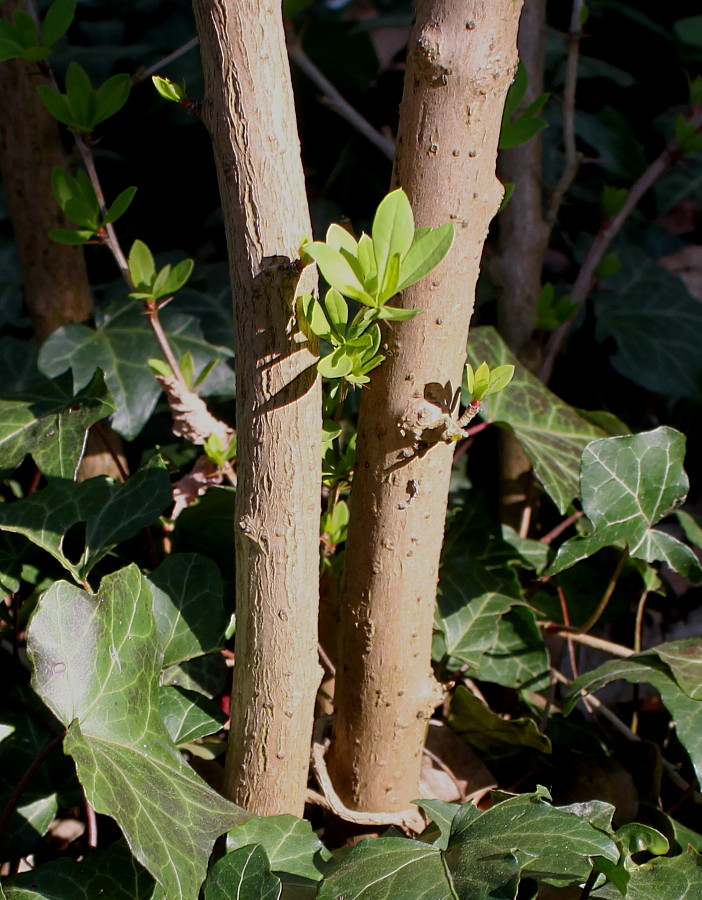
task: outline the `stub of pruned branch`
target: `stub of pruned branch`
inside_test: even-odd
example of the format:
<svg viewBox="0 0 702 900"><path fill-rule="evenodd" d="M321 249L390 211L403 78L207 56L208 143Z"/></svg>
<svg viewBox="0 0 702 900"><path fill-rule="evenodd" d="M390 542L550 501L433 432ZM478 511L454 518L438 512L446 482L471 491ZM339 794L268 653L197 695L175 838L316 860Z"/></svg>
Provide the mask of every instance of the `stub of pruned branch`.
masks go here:
<svg viewBox="0 0 702 900"><path fill-rule="evenodd" d="M173 433L197 445L202 445L212 435L218 435L223 447L227 447L235 433L229 426L212 416L203 400L179 380L172 376L164 376L156 375L165 393L173 416Z"/></svg>

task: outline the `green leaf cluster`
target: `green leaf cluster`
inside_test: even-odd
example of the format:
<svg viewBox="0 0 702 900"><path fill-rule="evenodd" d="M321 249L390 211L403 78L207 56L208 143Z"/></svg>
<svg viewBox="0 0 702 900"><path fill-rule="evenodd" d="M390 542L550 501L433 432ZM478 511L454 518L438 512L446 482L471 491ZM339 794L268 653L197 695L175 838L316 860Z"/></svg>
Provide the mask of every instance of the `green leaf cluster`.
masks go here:
<svg viewBox="0 0 702 900"><path fill-rule="evenodd" d="M528 85L528 72L520 60L513 82L508 91L504 107L499 144L499 149L502 150L521 145L529 140L542 130L547 127L547 122L538 115L549 98L550 94L543 93L524 109L520 116L515 116L524 98Z"/></svg>
<svg viewBox="0 0 702 900"><path fill-rule="evenodd" d="M486 362L482 362L475 372L470 363L466 363L465 370L466 390L472 402L481 402L485 397L503 390L514 377L515 366L510 364L502 365L490 370Z"/></svg>
<svg viewBox="0 0 702 900"><path fill-rule="evenodd" d="M75 245L83 244L104 233L105 227L120 218L127 210L137 191L137 187L130 187L121 192L107 210L103 214L94 186L85 172L79 169L74 177L62 169L55 167L52 172L52 187L57 203L68 219L79 226L78 230L56 229L49 232L49 236L60 243Z"/></svg>
<svg viewBox="0 0 702 900"><path fill-rule="evenodd" d="M47 59L56 43L62 38L72 23L76 7L76 0L54 0L47 10L40 29L34 17L26 9L18 8L14 10L11 22L0 20L0 62L18 58L33 62L40 62Z"/></svg>
<svg viewBox="0 0 702 900"><path fill-rule="evenodd" d="M332 224L327 231L326 240L302 244L302 257L314 260L330 287L322 303L307 294L300 298L301 319L306 330L332 344L333 350L319 361L318 370L326 378L342 378L353 384L364 384L370 381L367 374L385 358L378 353L381 337L377 321L407 321L419 312L386 305L390 299L425 276L439 265L449 251L453 240L453 225L416 228L408 197L402 189L397 189L386 196L377 208L372 227L372 236L363 233L358 240L340 225ZM362 307L350 323L345 297L359 302Z"/></svg>
<svg viewBox="0 0 702 900"><path fill-rule="evenodd" d="M126 72L109 77L99 88L94 89L88 75L82 67L75 62L71 62L67 70L65 84L66 94L45 85L39 85L37 89L47 109L59 121L80 134L90 134L98 124L118 112L127 101L130 89L130 80Z"/></svg>
<svg viewBox="0 0 702 900"><path fill-rule="evenodd" d="M143 301L147 306L156 304L162 297L170 297L184 286L191 276L194 265L193 260L189 259L184 260L174 266L168 264L157 271L152 253L144 242L137 240L133 243L128 259L129 275L135 290L129 294L131 298Z"/></svg>
<svg viewBox="0 0 702 900"><path fill-rule="evenodd" d="M542 286L536 301L536 319L535 326L538 330L547 331L553 331L572 318L577 306L571 302L569 293L556 297L555 290L552 283L548 282Z"/></svg>

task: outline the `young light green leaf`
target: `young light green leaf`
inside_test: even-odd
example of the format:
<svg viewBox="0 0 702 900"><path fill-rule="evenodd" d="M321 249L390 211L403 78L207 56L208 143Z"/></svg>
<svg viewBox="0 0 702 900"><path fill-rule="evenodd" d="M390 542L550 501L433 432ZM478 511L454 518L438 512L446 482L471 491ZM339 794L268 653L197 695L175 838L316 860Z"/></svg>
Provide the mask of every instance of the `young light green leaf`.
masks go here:
<svg viewBox="0 0 702 900"><path fill-rule="evenodd" d="M36 88L44 104L51 115L64 125L71 127L74 125L74 121L73 114L65 98L61 93L46 85L38 85Z"/></svg>
<svg viewBox="0 0 702 900"><path fill-rule="evenodd" d="M13 14L13 23L15 30L16 38L25 50L36 47L40 45L37 26L33 17L24 8L16 8Z"/></svg>
<svg viewBox="0 0 702 900"><path fill-rule="evenodd" d="M192 386L193 390L197 389L201 385L202 385L218 363L220 359L212 359L207 363L198 376Z"/></svg>
<svg viewBox="0 0 702 900"><path fill-rule="evenodd" d="M353 369L353 361L343 348L339 348L329 355L320 359L317 366L319 374L327 378L338 378L343 377L351 373Z"/></svg>
<svg viewBox="0 0 702 900"><path fill-rule="evenodd" d="M132 186L127 188L121 192L109 208L104 219L105 224L113 223L118 219L126 212L134 197L137 191L136 187Z"/></svg>
<svg viewBox="0 0 702 900"><path fill-rule="evenodd" d="M172 266L167 263L158 273L151 287L151 291L154 298L159 298L169 293L168 287L170 280Z"/></svg>
<svg viewBox="0 0 702 900"><path fill-rule="evenodd" d="M144 289L150 291L156 276L155 264L152 253L146 245L140 240L135 240L130 251L128 263L131 278L134 285L137 289Z"/></svg>
<svg viewBox="0 0 702 900"><path fill-rule="evenodd" d="M475 372L474 379L473 400L482 400L489 385L490 376L490 372L486 362L482 362Z"/></svg>
<svg viewBox="0 0 702 900"><path fill-rule="evenodd" d="M77 188L74 180L68 172L58 167L53 167L51 175L52 190L59 207L63 210L65 207L65 203L76 194Z"/></svg>
<svg viewBox="0 0 702 900"><path fill-rule="evenodd" d="M454 227L452 223L447 224L427 231L418 228L417 237L401 262L399 283L396 290L401 291L419 281L438 266L448 253L452 245L454 237Z"/></svg>
<svg viewBox="0 0 702 900"><path fill-rule="evenodd" d="M508 90L503 112L503 122L508 122L517 111L525 95L528 84L528 73L524 65L520 60L515 73L514 79Z"/></svg>
<svg viewBox="0 0 702 900"><path fill-rule="evenodd" d="M615 840L621 844L625 854L632 855L641 851L647 851L659 856L669 852L670 846L668 839L656 829L650 826L636 822L626 824L618 828L615 833Z"/></svg>
<svg viewBox="0 0 702 900"><path fill-rule="evenodd" d="M96 111L94 125L115 114L127 101L130 90L130 77L125 73L112 76L107 79L96 92Z"/></svg>
<svg viewBox="0 0 702 900"><path fill-rule="evenodd" d="M100 226L100 213L99 206L87 204L84 200L73 197L66 201L64 210L68 218L77 225L83 228L96 232Z"/></svg>
<svg viewBox="0 0 702 900"><path fill-rule="evenodd" d="M185 84L180 85L167 78L155 75L152 78L152 82L156 90L164 99L178 103L185 99Z"/></svg>
<svg viewBox="0 0 702 900"><path fill-rule="evenodd" d="M42 24L42 32L43 42L47 47L51 47L65 34L74 18L76 6L76 0L55 0L47 11Z"/></svg>
<svg viewBox="0 0 702 900"><path fill-rule="evenodd" d="M3 25L11 27L8 23L0 23L0 62L8 61L17 58L22 58L24 50L23 46L17 41L13 39L14 35L14 30L8 33L5 29L1 29Z"/></svg>
<svg viewBox="0 0 702 900"><path fill-rule="evenodd" d="M322 434L322 441L323 443L332 441L342 433L342 429L338 422L331 419L326 419L323 421Z"/></svg>
<svg viewBox="0 0 702 900"><path fill-rule="evenodd" d="M332 328L323 307L317 299L311 295L303 295L302 300L303 309L306 321L313 334L324 339L331 340L332 336Z"/></svg>
<svg viewBox="0 0 702 900"><path fill-rule="evenodd" d="M369 293L374 294L377 287L377 269L376 265L372 239L364 232L358 242L358 251L357 255L363 278L363 282Z"/></svg>
<svg viewBox="0 0 702 900"><path fill-rule="evenodd" d="M525 116L513 122L506 123L503 127L500 138L499 147L500 150L506 149L517 146L527 142L539 132L547 127L547 122L543 119L536 117L530 117Z"/></svg>
<svg viewBox="0 0 702 900"><path fill-rule="evenodd" d="M339 292L331 288L326 293L324 302L327 316L334 330L341 339L344 336L348 319L348 308L345 300Z"/></svg>
<svg viewBox="0 0 702 900"><path fill-rule="evenodd" d="M95 121L97 106L96 96L88 75L82 67L75 62L71 62L68 68L65 81L67 102L73 116L74 126L78 131L86 133L92 131Z"/></svg>
<svg viewBox="0 0 702 900"><path fill-rule="evenodd" d="M358 243L350 232L338 224L331 224L328 229L326 235L325 240L327 244L337 250L343 249L355 257L358 255Z"/></svg>
<svg viewBox="0 0 702 900"><path fill-rule="evenodd" d="M84 244L90 240L94 235L94 231L81 230L55 229L48 232L49 237L57 242L75 246Z"/></svg>
<svg viewBox="0 0 702 900"><path fill-rule="evenodd" d="M377 272L378 285L383 285L385 280L385 271L391 259L396 253L402 261L412 245L414 237L414 219L409 200L405 192L400 188L388 194L379 205L374 218L372 229L372 236Z"/></svg>
<svg viewBox="0 0 702 900"><path fill-rule="evenodd" d="M189 279L192 273L194 266L194 261L191 259L185 259L173 266L170 272L170 275L162 289L168 294L175 293L183 287Z"/></svg>
<svg viewBox="0 0 702 900"><path fill-rule="evenodd" d="M391 321L407 321L413 318L423 310L417 309L409 309L387 306L383 306L378 311L377 319Z"/></svg>
<svg viewBox="0 0 702 900"><path fill-rule="evenodd" d="M158 358L149 358L147 362L151 370L155 375L167 378L174 376L172 370L169 364L162 359Z"/></svg>
<svg viewBox="0 0 702 900"><path fill-rule="evenodd" d="M475 387L475 374L473 368L470 363L466 363L465 367L465 371L466 389L470 397L472 398L474 393Z"/></svg>
<svg viewBox="0 0 702 900"><path fill-rule="evenodd" d="M515 365L505 365L497 367L490 372L489 384L483 395L483 397L496 393L508 385L514 376L515 369Z"/></svg>
<svg viewBox="0 0 702 900"><path fill-rule="evenodd" d="M399 282L400 268L400 258L399 254L393 254L389 259L386 266L383 281L378 296L378 302L381 306L397 293L397 286Z"/></svg>
<svg viewBox="0 0 702 900"><path fill-rule="evenodd" d="M191 351L187 351L181 358L179 362L180 369L186 384L191 388L194 376L194 363Z"/></svg>
<svg viewBox="0 0 702 900"><path fill-rule="evenodd" d="M304 245L304 252L316 262L323 276L329 285L345 296L358 300L365 305L373 307L377 305L373 297L369 295L349 262L340 252L322 242L314 242Z"/></svg>

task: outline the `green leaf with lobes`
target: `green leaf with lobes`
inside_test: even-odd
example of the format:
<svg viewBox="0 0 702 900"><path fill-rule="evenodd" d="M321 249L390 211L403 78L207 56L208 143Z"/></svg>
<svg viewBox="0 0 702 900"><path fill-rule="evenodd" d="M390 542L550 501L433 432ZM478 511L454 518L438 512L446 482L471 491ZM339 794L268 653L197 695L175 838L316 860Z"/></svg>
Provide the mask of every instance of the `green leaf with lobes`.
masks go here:
<svg viewBox="0 0 702 900"><path fill-rule="evenodd" d="M274 900L278 900L282 890L281 880L272 873L269 860L263 847L251 844L227 854L216 862L208 876L204 886L204 900Z"/></svg>
<svg viewBox="0 0 702 900"><path fill-rule="evenodd" d="M114 817L122 830L135 856L161 884L169 900L197 900L214 842L218 836L250 815L219 796L189 768L169 738L159 712L159 679L162 663L148 583L136 566L132 565L104 578L97 596L58 581L41 597L29 627L28 644L34 672L33 688L67 729L64 748L74 758L87 798L96 811Z"/></svg>
<svg viewBox="0 0 702 900"><path fill-rule="evenodd" d="M151 524L171 501L170 480L162 464L157 459L154 464L137 472L124 484L113 484L104 475L78 483L64 479L52 479L45 488L15 502L0 504L0 529L24 535L35 544L51 554L79 582L86 578L93 566L115 546ZM79 523L86 523L85 545L79 559L74 563L64 552L64 539L70 528Z"/></svg>
<svg viewBox="0 0 702 900"><path fill-rule="evenodd" d="M556 574L605 547L625 543L632 557L652 562L663 561L695 583L702 581L702 567L691 549L666 532L654 529L654 525L683 503L688 491L689 482L682 466L685 452L685 437L670 427L662 427L646 433L607 438L591 442L584 450L581 467L581 493L583 509L592 526L592 532L584 537L571 538L560 547L556 558L545 574Z"/></svg>

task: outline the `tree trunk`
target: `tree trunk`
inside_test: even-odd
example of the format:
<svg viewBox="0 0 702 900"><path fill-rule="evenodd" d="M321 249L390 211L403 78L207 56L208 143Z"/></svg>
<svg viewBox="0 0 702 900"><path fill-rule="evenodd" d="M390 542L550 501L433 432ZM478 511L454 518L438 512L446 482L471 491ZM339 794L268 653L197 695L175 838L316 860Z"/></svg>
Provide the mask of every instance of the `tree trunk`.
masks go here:
<svg viewBox="0 0 702 900"><path fill-rule="evenodd" d="M54 198L51 186L51 170L56 166L65 168L66 164L56 121L47 111L36 90L36 85L48 83L36 64L19 59L0 63L0 164L8 207L13 225L24 279L24 296L40 343L62 324L87 320L92 315L92 302L82 248L57 243L48 237L48 230L69 227ZM21 0L7 0L0 8L2 17L10 20L15 9L26 9Z"/></svg>
<svg viewBox="0 0 702 900"><path fill-rule="evenodd" d="M514 193L499 218L499 237L497 251L491 269L497 288L497 312L500 334L521 362L534 373L540 366L540 345L534 338L536 303L541 286L542 267L550 230L543 217L542 139L538 134L524 144L501 152L499 170L501 180L515 184ZM528 498L531 466L513 434L502 432L500 436L500 495L502 520L519 530L523 511ZM546 0L525 0L518 36L519 56L528 73L528 86L522 106L526 107L543 92L544 40L546 13Z"/></svg>
<svg viewBox="0 0 702 900"><path fill-rule="evenodd" d="M51 83L35 63L18 59L0 63L0 169L23 274L24 299L33 322L37 342L41 344L56 329L70 322L83 322L92 316L92 298L82 248L58 243L48 237L49 230L70 227L55 201L51 185L51 172L54 167L68 168L56 121L46 109L36 89L37 85ZM100 438L91 429L78 477L82 480L104 473L121 481L120 469ZM105 422L102 430L124 470L126 466L120 439ZM27 7L21 0L8 0L0 6L0 16L11 21L15 9Z"/></svg>
<svg viewBox="0 0 702 900"><path fill-rule="evenodd" d="M226 790L231 799L258 814L290 813L302 816L307 783L315 694L322 674L317 659L317 626L321 457L321 397L313 353L297 327L294 298L298 288L309 292L316 287L312 266L303 276L303 287L293 263L298 257L301 238L311 232L284 36L280 0L194 0L201 45L206 91L204 114L213 142L229 249L236 335L238 482L236 505L236 597L237 629L230 740L226 770Z"/></svg>
<svg viewBox="0 0 702 900"><path fill-rule="evenodd" d="M386 329L387 357L363 394L359 425L357 466L352 490L351 519L341 597L341 619L333 737L329 763L334 788L348 807L372 811L400 811L418 796L421 755L427 723L438 699L430 664L432 632L439 562L454 444L439 443L414 455L410 431L433 406L427 400L448 384L447 397L461 384L469 325L483 242L502 195L495 173L495 161L505 95L516 66L516 34L521 0L420 0L409 48L394 181L408 192L418 226L437 226L452 220L456 227L455 245L439 269L403 294L402 305L424 310L415 319Z"/></svg>

